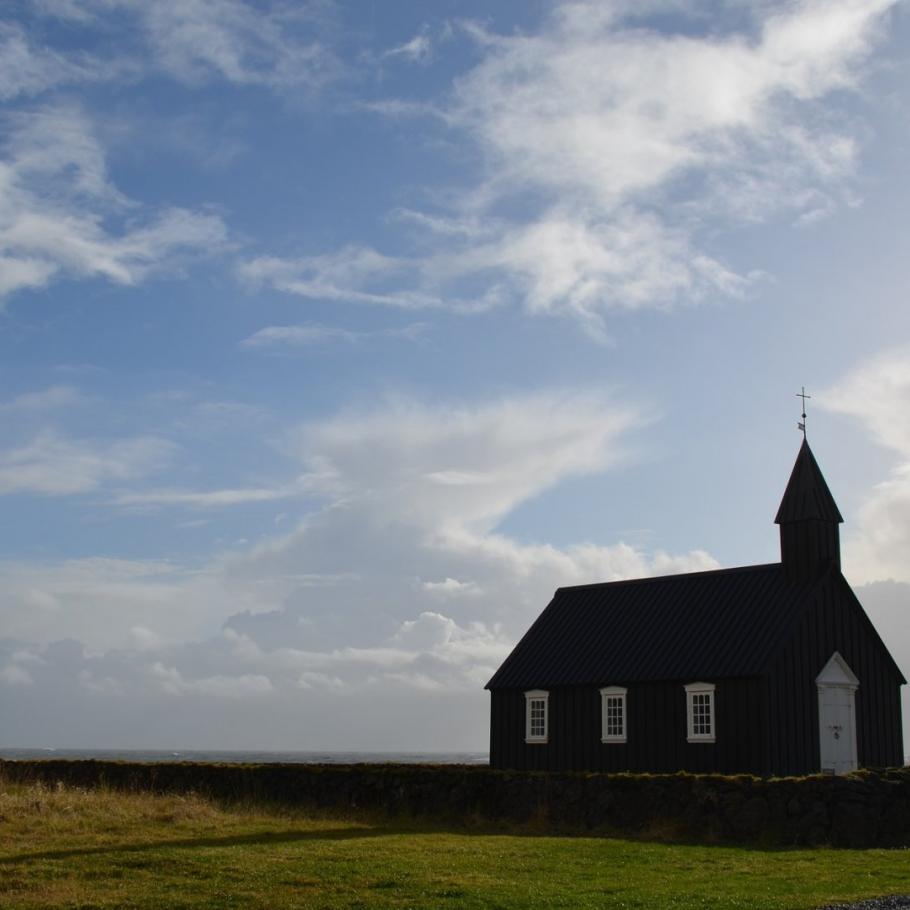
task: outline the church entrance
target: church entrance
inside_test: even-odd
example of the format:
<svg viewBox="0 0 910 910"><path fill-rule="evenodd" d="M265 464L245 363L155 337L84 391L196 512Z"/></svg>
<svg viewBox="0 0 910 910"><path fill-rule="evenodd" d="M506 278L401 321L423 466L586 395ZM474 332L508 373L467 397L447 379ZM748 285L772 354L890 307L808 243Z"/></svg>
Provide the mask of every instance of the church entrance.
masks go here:
<svg viewBox="0 0 910 910"><path fill-rule="evenodd" d="M841 774L854 770L858 767L855 716L855 694L859 681L840 654L835 652L816 679L819 708L820 764L822 772Z"/></svg>

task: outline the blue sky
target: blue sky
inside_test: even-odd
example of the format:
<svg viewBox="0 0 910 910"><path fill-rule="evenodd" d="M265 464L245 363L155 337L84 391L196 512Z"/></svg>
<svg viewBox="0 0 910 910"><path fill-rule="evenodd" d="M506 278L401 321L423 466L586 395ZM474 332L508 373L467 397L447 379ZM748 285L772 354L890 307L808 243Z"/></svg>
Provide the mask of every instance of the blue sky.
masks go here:
<svg viewBox="0 0 910 910"><path fill-rule="evenodd" d="M844 569L906 672L910 649L903 613L910 587L910 329L908 244L908 5L888 0L777 3L593 2L479 4L91 0L17 0L0 21L0 470L0 682L5 746L484 749L488 718L483 684L558 585L776 560L774 514L798 446L799 387L808 386L810 440L844 514Z"/></svg>

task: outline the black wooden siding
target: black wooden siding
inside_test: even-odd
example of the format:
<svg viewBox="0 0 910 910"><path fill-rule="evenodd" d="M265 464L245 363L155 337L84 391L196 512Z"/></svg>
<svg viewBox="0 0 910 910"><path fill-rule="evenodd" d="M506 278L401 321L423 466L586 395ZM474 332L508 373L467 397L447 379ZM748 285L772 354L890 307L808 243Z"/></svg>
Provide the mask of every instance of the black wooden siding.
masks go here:
<svg viewBox="0 0 910 910"><path fill-rule="evenodd" d="M601 698L598 686L562 686L549 689L548 743L525 744L526 707L524 689L496 689L491 692L491 728L490 759L492 767L522 770L569 770L661 772L678 771L763 774L767 772L767 744L765 683L759 678L717 680L715 694L715 743L687 743L686 683L711 680L691 679L660 683L627 684L627 743L601 743ZM601 685L623 684L612 679Z"/></svg>
<svg viewBox="0 0 910 910"><path fill-rule="evenodd" d="M807 773L819 770L818 690L814 680L836 650L840 652L860 681L855 700L858 764L869 767L902 765L900 686L905 680L839 570L839 525L843 520L811 450L804 439L775 520L780 527L782 563L558 589L552 600L486 686L491 690L491 764L503 769L753 772L759 774ZM700 681L715 684L716 743L687 743L685 684ZM627 744L601 743L600 686L619 685L627 687ZM549 743L525 744L525 690L549 691Z"/></svg>
<svg viewBox="0 0 910 910"><path fill-rule="evenodd" d="M839 651L859 680L856 701L858 762L863 767L899 766L903 763L900 688L903 678L846 582L834 573L816 591L767 674L743 678L691 678L669 682L645 682L610 679L595 685L548 686L548 743L525 744L526 704L523 688L494 689L491 693L491 766L521 770L565 770L669 772L677 771L768 774L805 774L819 771L818 695L815 679L835 651ZM715 743L687 743L686 682L715 683ZM601 685L624 685L627 689L627 743L601 743Z"/></svg>
<svg viewBox="0 0 910 910"><path fill-rule="evenodd" d="M782 564L787 575L791 580L796 581L815 577L820 567L830 563L840 569L839 536L838 527L835 523L812 520L784 524L780 525L780 536L782 559Z"/></svg>
<svg viewBox="0 0 910 910"><path fill-rule="evenodd" d="M817 593L791 638L773 666L769 679L770 741L771 769L778 774L806 773L820 770L818 697L815 679L835 651L840 653L859 680L856 699L857 750L860 767L898 766L903 764L900 689L903 679L855 597L841 576L834 576Z"/></svg>

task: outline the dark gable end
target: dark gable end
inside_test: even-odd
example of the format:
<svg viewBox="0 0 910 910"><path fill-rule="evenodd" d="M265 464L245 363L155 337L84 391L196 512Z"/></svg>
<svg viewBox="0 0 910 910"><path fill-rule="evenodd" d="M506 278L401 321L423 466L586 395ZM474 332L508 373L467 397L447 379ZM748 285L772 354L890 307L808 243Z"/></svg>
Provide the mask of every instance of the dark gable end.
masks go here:
<svg viewBox="0 0 910 910"><path fill-rule="evenodd" d="M892 669L900 685L905 685L907 681L901 670L885 645L861 603L845 578L839 573L833 577L832 582L836 587L841 596L850 604L858 615L861 623L869 638L880 651L886 664Z"/></svg>
<svg viewBox="0 0 910 910"><path fill-rule="evenodd" d="M789 581L780 563L635 580L562 588L486 686L490 689L593 685L753 676L764 672L797 621L813 589L828 572L807 583Z"/></svg>

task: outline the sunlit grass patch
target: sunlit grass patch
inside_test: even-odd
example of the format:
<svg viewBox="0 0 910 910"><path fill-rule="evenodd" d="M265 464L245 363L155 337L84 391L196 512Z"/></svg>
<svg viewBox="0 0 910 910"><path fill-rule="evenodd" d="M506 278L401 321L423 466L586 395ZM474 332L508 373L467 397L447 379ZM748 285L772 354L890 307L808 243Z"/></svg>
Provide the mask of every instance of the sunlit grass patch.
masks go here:
<svg viewBox="0 0 910 910"><path fill-rule="evenodd" d="M198 795L157 795L59 787L0 786L0 907L261 908L310 907L328 908L549 907L596 908L810 908L840 900L910 891L910 855L904 850L768 850L597 837L553 836L534 831L475 824L456 830L423 822L318 814L270 806L221 806Z"/></svg>

